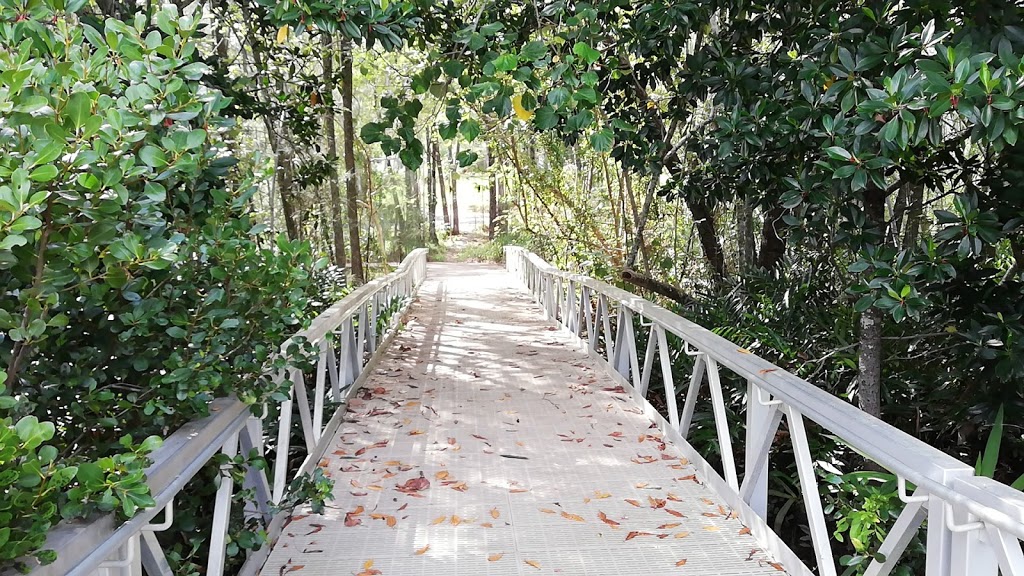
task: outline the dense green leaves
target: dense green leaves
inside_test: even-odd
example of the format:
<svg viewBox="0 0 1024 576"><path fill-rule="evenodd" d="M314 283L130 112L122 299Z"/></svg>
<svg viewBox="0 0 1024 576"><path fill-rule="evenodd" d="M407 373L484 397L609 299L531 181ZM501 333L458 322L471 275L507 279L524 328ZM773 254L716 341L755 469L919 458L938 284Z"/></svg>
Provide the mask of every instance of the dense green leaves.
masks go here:
<svg viewBox="0 0 1024 576"><path fill-rule="evenodd" d="M196 39L201 21L194 6L181 12L173 3L158 7L150 22L141 11L130 23L107 18L96 28L96 19L62 9L63 0L24 3L0 0L0 43L9 49L0 51L0 112L4 128L0 133L0 352L4 367L0 383L0 567L31 553L46 562L55 552L40 550L48 529L59 521L101 512L130 516L153 503L144 475L148 454L182 423L206 415L212 398L233 394L252 404L280 393L282 386L268 375L283 363L274 353L305 319L313 262L306 245L259 236L248 207L257 184L226 151L237 134L237 125L223 114L231 102L207 83L208 65L197 61ZM410 102L403 110L414 116L419 110Z"/></svg>

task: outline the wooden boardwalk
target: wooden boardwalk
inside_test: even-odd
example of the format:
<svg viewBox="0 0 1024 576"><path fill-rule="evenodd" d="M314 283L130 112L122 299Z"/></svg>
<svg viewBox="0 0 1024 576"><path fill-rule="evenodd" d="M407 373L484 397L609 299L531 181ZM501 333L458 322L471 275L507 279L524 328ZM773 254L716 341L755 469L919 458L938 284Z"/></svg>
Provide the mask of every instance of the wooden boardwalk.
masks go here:
<svg viewBox="0 0 1024 576"><path fill-rule="evenodd" d="M269 576L295 575L426 576L545 574L584 575L707 575L780 574L783 567L767 556L749 532L698 476L676 447L664 441L642 411L586 353L578 350L569 336L545 320L526 292L500 267L476 264L432 264L404 330L392 343L386 357L349 406L349 412L320 465L335 481L334 499L323 516L299 510L285 528L261 574Z"/></svg>

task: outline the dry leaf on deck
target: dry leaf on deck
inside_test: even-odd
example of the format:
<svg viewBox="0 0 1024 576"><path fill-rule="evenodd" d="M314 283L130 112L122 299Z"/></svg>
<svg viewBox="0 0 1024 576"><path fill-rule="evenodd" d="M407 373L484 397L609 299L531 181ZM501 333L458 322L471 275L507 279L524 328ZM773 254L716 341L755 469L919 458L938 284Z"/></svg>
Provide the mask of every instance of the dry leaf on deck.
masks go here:
<svg viewBox="0 0 1024 576"><path fill-rule="evenodd" d="M496 553L488 556L488 561L493 562L495 562L499 560L503 557L504 553Z"/></svg>
<svg viewBox="0 0 1024 576"><path fill-rule="evenodd" d="M525 560L524 562L529 565L537 569L541 569L541 566L539 562L532 560Z"/></svg>
<svg viewBox="0 0 1024 576"><path fill-rule="evenodd" d="M396 490L408 494L420 491L430 487L430 482L422 474L417 478L410 479L401 485L396 485Z"/></svg>
<svg viewBox="0 0 1024 576"><path fill-rule="evenodd" d="M687 562L686 558L681 560L677 561L675 564L676 567L680 567L684 566Z"/></svg>
<svg viewBox="0 0 1024 576"><path fill-rule="evenodd" d="M598 513L598 518L603 522L609 525L609 526L616 527L620 526L620 523L610 519L604 512L600 511Z"/></svg>
<svg viewBox="0 0 1024 576"><path fill-rule="evenodd" d="M417 550L416 549L415 555L422 555L426 553L429 550L430 546L429 544Z"/></svg>
<svg viewBox="0 0 1024 576"><path fill-rule="evenodd" d="M500 517L500 512L496 507L491 509L490 514L492 518L497 519Z"/></svg>
<svg viewBox="0 0 1024 576"><path fill-rule="evenodd" d="M581 522L585 522L584 518L576 514L574 514L563 511L561 514L562 517L571 520Z"/></svg>

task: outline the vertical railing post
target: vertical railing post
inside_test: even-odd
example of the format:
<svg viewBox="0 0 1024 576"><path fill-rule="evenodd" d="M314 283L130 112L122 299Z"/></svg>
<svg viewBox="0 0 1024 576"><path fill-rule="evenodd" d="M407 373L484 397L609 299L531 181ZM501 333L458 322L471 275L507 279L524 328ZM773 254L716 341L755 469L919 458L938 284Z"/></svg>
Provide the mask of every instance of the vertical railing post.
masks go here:
<svg viewBox="0 0 1024 576"><path fill-rule="evenodd" d="M367 352L372 355L376 351L377 341L377 321L380 314L381 305L380 292L374 294L370 308L370 319L367 329ZM387 297L389 294L390 285L384 288L385 301L383 305L387 306Z"/></svg>
<svg viewBox="0 0 1024 576"><path fill-rule="evenodd" d="M836 566L831 547L831 537L825 519L813 463L802 416L796 409L786 406L786 414L796 462L799 481L812 543L818 566L818 574L825 576L837 576Z"/></svg>
<svg viewBox="0 0 1024 576"><path fill-rule="evenodd" d="M289 459L294 386L288 392L287 399L280 404L278 434L275 450L273 493L273 504L280 504L283 498L285 486L287 482L287 470ZM284 373L280 372L275 380L279 383L284 379Z"/></svg>
<svg viewBox="0 0 1024 576"><path fill-rule="evenodd" d="M222 576L224 572L224 566L226 558L227 532L229 527L231 502L233 491L233 482L230 472L231 463L221 467L220 484L216 493L209 554L206 575L211 576ZM238 446L238 433L236 432L229 437L222 450L223 454L232 460L237 454Z"/></svg>
<svg viewBox="0 0 1024 576"><path fill-rule="evenodd" d="M326 377L329 351L326 340L322 338L318 344L319 354L316 366L316 371L313 404L313 424L312 429L314 442L319 443L321 436L324 417L324 408Z"/></svg>
<svg viewBox="0 0 1024 576"><path fill-rule="evenodd" d="M767 520L767 499L769 459L765 453L762 464L757 464L760 455L755 452L760 448L769 423L769 419L772 409L761 402L758 389L753 382L748 382L746 406L745 452L744 463L745 476L744 481L750 476L753 483L750 487L750 495L747 502L755 513L763 519ZM766 451L770 452L770 444Z"/></svg>

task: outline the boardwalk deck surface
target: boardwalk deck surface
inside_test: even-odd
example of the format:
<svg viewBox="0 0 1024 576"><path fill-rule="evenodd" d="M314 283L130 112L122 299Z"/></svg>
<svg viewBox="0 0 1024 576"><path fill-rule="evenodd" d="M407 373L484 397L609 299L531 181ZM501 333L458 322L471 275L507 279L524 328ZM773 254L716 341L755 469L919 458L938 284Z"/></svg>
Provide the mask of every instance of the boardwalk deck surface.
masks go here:
<svg viewBox="0 0 1024 576"><path fill-rule="evenodd" d="M283 532L261 574L269 576L355 575L428 576L550 574L579 575L710 575L781 574L753 537L699 478L673 445L663 443L642 412L593 361L550 323L512 277L496 266L473 264L432 264L405 328L352 404L321 465L336 482L334 500L323 516L299 511Z"/></svg>

